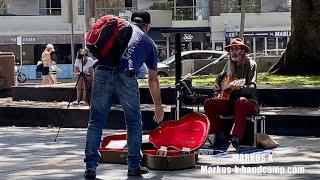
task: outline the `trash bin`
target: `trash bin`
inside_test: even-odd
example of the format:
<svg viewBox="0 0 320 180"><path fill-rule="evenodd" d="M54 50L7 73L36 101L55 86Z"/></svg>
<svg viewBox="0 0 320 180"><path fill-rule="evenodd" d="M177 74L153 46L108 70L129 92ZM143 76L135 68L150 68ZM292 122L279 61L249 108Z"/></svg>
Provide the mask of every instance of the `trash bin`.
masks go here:
<svg viewBox="0 0 320 180"><path fill-rule="evenodd" d="M57 73L61 71L60 70L55 64L51 66L51 76L54 82L54 84L57 84Z"/></svg>
<svg viewBox="0 0 320 180"><path fill-rule="evenodd" d="M15 85L15 72L14 68L15 62L15 57L13 52L0 52L0 78L2 79L2 83L1 84L0 89L9 89L13 86Z"/></svg>

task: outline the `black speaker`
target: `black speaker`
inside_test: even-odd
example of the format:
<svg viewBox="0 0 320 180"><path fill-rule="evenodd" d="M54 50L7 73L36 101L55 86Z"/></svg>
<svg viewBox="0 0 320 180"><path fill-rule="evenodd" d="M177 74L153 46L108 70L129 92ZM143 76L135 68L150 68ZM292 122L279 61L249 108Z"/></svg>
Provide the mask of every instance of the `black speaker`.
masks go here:
<svg viewBox="0 0 320 180"><path fill-rule="evenodd" d="M132 7L132 0L125 0L125 7Z"/></svg>

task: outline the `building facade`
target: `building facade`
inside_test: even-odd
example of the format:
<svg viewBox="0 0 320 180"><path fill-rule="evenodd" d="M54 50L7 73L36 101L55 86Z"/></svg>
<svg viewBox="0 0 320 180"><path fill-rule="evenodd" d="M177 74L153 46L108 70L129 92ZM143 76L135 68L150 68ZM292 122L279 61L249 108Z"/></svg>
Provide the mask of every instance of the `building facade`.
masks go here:
<svg viewBox="0 0 320 180"><path fill-rule="evenodd" d="M55 59L58 64L69 64L72 71L72 62L71 53L84 46L84 39L85 33L93 22L100 17L107 14L113 14L129 20L133 11L138 10L146 10L150 12L152 19L152 28L148 33L154 40L158 47L160 60L167 58L174 52L175 34L180 32L181 36L183 50L209 49L222 50L229 43L232 38L238 36L240 27L240 0L122 0L118 1L114 0L82 0L76 1L77 11L78 15L72 26L66 22L62 12L68 11L62 3L68 1L54 0L0 0L0 51L13 51L18 59L22 59L23 65L35 65L40 58L43 50L46 44L50 43L54 44L56 51ZM291 0L248 0L246 7L245 36L245 41L251 48L252 52L258 53L274 49L284 49L291 35L291 29L290 8ZM22 46L18 45L17 38L22 37ZM74 48L71 52L71 45L73 41ZM65 75L62 77L68 77L73 75Z"/></svg>
<svg viewBox="0 0 320 180"><path fill-rule="evenodd" d="M55 45L56 52L55 59L58 63L72 63L71 56L71 27L70 23L64 23L61 15L62 9L60 0L1 0L6 2L5 6L3 5L0 18L0 51L12 51L18 60L22 59L22 64L29 65L36 64L39 59L40 61L41 54L45 47L45 45L50 43ZM79 16L73 26L74 32L73 41L75 45L75 50L80 47L81 47L84 41L84 26L83 3L78 4ZM22 49L17 43L17 38L21 36L22 42Z"/></svg>
<svg viewBox="0 0 320 180"><path fill-rule="evenodd" d="M251 53L257 54L261 53L265 54L274 51L278 55L286 47L291 35L291 0L249 0L246 10L244 33L244 38L245 42L251 49ZM221 11L210 17L211 37L212 45L213 49L220 50L230 42L232 38L239 36L240 28L240 6L239 1L233 0L230 1L216 0L219 1Z"/></svg>

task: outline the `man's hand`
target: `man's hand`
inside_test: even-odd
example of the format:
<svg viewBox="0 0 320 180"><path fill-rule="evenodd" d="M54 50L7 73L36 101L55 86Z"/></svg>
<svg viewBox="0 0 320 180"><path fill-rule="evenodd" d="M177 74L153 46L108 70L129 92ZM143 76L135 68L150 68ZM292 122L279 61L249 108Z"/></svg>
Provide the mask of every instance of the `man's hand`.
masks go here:
<svg viewBox="0 0 320 180"><path fill-rule="evenodd" d="M220 88L218 84L214 84L213 87L213 91L217 92L221 89Z"/></svg>
<svg viewBox="0 0 320 180"><path fill-rule="evenodd" d="M239 82L237 81L239 80L235 80L231 82L230 85L230 89L235 90L239 90L243 85Z"/></svg>
<svg viewBox="0 0 320 180"><path fill-rule="evenodd" d="M159 123L162 122L164 115L164 111L163 106L162 106L155 107L155 111L154 109L155 114L153 118L155 121L155 122Z"/></svg>
<svg viewBox="0 0 320 180"><path fill-rule="evenodd" d="M155 114L153 119L158 123L160 123L163 119L164 115L164 111L162 106L160 89L159 84L158 76L158 72L156 70L150 69L148 71L148 80L150 92L154 103L155 110Z"/></svg>

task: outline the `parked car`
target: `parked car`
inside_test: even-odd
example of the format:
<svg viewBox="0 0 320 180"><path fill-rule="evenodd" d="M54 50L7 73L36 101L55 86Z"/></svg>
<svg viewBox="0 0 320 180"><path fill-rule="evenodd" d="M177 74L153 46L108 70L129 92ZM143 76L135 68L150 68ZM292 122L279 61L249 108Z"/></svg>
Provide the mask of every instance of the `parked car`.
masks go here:
<svg viewBox="0 0 320 180"><path fill-rule="evenodd" d="M268 57L277 57L282 55L285 51L285 49L269 49L267 50L263 50L263 52L252 53L248 54L249 57L254 58L254 54L255 56L255 58Z"/></svg>
<svg viewBox="0 0 320 180"><path fill-rule="evenodd" d="M191 51L187 51L181 52L181 60L184 61L188 60L192 62L193 63L183 63L182 62L183 66L191 66L193 67L182 67L182 69L186 69L193 72L203 67L208 64L217 59L222 55L228 53L224 51L204 50L193 50ZM158 75L163 77L174 76L175 74L175 57L174 55L170 57L161 62L158 62L157 69L158 67ZM200 71L198 75L209 74L216 74L220 73L224 66L227 60L227 58L223 58L222 60L217 63L206 68L201 72Z"/></svg>

